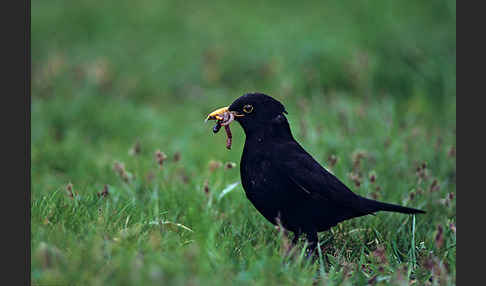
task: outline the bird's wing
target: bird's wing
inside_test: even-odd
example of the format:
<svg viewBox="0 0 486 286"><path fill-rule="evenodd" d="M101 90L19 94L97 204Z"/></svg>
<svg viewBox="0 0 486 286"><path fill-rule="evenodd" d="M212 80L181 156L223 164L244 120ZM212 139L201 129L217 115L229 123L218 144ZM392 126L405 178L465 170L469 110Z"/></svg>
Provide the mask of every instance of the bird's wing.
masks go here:
<svg viewBox="0 0 486 286"><path fill-rule="evenodd" d="M357 206L360 202L360 197L354 193L332 174L323 167L295 141L281 145L275 149L275 153L279 157L275 160L277 169L281 175L286 177L295 185L295 189L302 192L313 199L325 200L337 205L353 207Z"/></svg>

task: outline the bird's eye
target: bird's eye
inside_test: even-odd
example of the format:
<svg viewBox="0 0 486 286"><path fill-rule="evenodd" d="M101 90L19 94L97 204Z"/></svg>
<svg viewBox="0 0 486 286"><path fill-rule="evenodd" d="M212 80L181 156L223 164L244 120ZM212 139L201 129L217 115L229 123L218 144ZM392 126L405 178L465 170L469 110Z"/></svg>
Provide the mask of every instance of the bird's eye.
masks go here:
<svg viewBox="0 0 486 286"><path fill-rule="evenodd" d="M243 107L243 111L246 113L251 113L253 110L254 109L252 105L248 104Z"/></svg>

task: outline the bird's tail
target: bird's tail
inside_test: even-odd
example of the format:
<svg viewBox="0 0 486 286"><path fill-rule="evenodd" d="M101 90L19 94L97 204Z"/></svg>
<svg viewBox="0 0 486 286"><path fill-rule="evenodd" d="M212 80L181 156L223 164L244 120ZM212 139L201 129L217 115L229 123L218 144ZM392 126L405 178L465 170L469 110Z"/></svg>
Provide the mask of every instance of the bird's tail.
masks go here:
<svg viewBox="0 0 486 286"><path fill-rule="evenodd" d="M425 213L425 211L417 209L402 206L394 204L386 203L373 200L365 198L366 203L372 211L373 212L380 211L384 211L397 212L406 214Z"/></svg>

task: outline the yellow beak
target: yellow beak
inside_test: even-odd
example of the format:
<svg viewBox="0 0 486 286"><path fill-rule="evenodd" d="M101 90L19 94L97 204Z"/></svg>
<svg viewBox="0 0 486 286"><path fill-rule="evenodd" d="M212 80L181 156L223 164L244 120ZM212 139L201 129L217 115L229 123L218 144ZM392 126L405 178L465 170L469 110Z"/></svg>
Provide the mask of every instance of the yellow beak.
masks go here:
<svg viewBox="0 0 486 286"><path fill-rule="evenodd" d="M227 112L228 112L228 107L222 107L210 113L207 117L205 121L212 120L223 120L223 119L222 115Z"/></svg>

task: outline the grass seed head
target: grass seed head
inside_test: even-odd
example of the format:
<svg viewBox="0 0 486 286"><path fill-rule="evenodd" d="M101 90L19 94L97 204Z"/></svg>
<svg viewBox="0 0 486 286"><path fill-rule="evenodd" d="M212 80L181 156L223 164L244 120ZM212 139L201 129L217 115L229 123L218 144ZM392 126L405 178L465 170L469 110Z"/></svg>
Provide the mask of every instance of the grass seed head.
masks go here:
<svg viewBox="0 0 486 286"><path fill-rule="evenodd" d="M369 179L371 183L375 183L377 176L375 171L371 171L369 174Z"/></svg>
<svg viewBox="0 0 486 286"><path fill-rule="evenodd" d="M181 158L181 153L179 152L175 152L173 156L173 161L175 162L179 162Z"/></svg>
<svg viewBox="0 0 486 286"><path fill-rule="evenodd" d="M428 179L428 173L427 166L426 162L422 162L416 169L416 174L418 178L419 182L419 183L423 181Z"/></svg>
<svg viewBox="0 0 486 286"><path fill-rule="evenodd" d="M441 203L447 207L449 207L454 199L454 194L455 193L451 192L447 194L445 198L440 200L440 204Z"/></svg>
<svg viewBox="0 0 486 286"><path fill-rule="evenodd" d="M366 158L367 156L367 152L363 150L355 150L357 151L353 152L352 157L353 170L357 170L360 168L362 160Z"/></svg>
<svg viewBox="0 0 486 286"><path fill-rule="evenodd" d="M371 198L375 200L378 200L380 197L380 193L378 192L382 189L378 186L374 189L376 190L371 193Z"/></svg>
<svg viewBox="0 0 486 286"><path fill-rule="evenodd" d="M66 189L65 187L68 197L70 197L72 199L74 198L73 185L72 183L69 183L66 185Z"/></svg>
<svg viewBox="0 0 486 286"><path fill-rule="evenodd" d="M450 223L449 226L450 230L454 232L455 235L456 232L456 225L454 223Z"/></svg>
<svg viewBox="0 0 486 286"><path fill-rule="evenodd" d="M329 167L331 167L331 168L335 166L336 165L338 161L338 157L335 155L333 154L329 156L327 162L328 160Z"/></svg>
<svg viewBox="0 0 486 286"><path fill-rule="evenodd" d="M456 150L455 146L451 146L448 152L448 156L452 158L456 156Z"/></svg>
<svg viewBox="0 0 486 286"><path fill-rule="evenodd" d="M213 160L209 161L208 165L210 172L214 172L215 170L219 168L224 164L221 163L223 162Z"/></svg>
<svg viewBox="0 0 486 286"><path fill-rule="evenodd" d="M207 179L204 181L203 190L207 196L208 195L209 195L210 192L209 183Z"/></svg>
<svg viewBox="0 0 486 286"><path fill-rule="evenodd" d="M126 171L124 164L120 162L116 161L115 160L113 167L114 171L120 176L125 183L128 183L132 177L132 175Z"/></svg>
<svg viewBox="0 0 486 286"><path fill-rule="evenodd" d="M409 194L409 199L410 201L414 200L414 199L416 195L417 194L413 191L412 190Z"/></svg>
<svg viewBox="0 0 486 286"><path fill-rule="evenodd" d="M158 148L155 153L155 159L160 168L164 167L163 166L164 161L167 159L167 155L163 152L161 152Z"/></svg>
<svg viewBox="0 0 486 286"><path fill-rule="evenodd" d="M133 156L137 156L140 155L141 151L141 144L139 140L137 140L133 147L129 150L129 154Z"/></svg>
<svg viewBox="0 0 486 286"><path fill-rule="evenodd" d="M440 189L440 185L437 179L434 179L430 186L429 191L432 192L438 191Z"/></svg>
<svg viewBox="0 0 486 286"><path fill-rule="evenodd" d="M226 162L224 168L225 170L234 169L232 168L236 167L236 163L232 162Z"/></svg>
<svg viewBox="0 0 486 286"><path fill-rule="evenodd" d="M114 170L118 173L122 172L122 170L123 172L125 168L123 163L116 161L115 160L113 167Z"/></svg>
<svg viewBox="0 0 486 286"><path fill-rule="evenodd" d="M448 199L451 200L455 199L454 198L454 193L452 192L451 191L448 195Z"/></svg>
<svg viewBox="0 0 486 286"><path fill-rule="evenodd" d="M438 249L439 249L443 246L444 242L443 229L442 225L439 224L437 227L437 232L435 238L435 244L437 248Z"/></svg>
<svg viewBox="0 0 486 286"><path fill-rule="evenodd" d="M104 197L102 198L104 198L108 196L109 194L108 186L109 185L105 184L102 191L97 193L98 198Z"/></svg>
<svg viewBox="0 0 486 286"><path fill-rule="evenodd" d="M352 172L350 173L349 174L349 178L354 182L355 186L359 188L361 184L361 175L358 173Z"/></svg>

